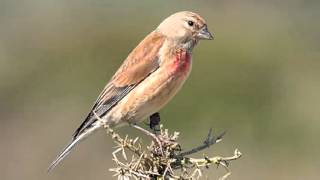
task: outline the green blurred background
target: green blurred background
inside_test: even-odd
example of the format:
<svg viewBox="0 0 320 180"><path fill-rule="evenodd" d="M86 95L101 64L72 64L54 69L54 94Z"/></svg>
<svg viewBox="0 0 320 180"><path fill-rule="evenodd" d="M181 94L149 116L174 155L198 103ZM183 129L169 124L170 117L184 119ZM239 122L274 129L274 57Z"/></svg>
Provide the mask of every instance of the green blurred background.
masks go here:
<svg viewBox="0 0 320 180"><path fill-rule="evenodd" d="M113 166L110 153L114 145L108 136L102 131L85 141L59 166L50 174L46 174L47 167L68 141L73 132L82 121L98 94L129 52L142 38L156 27L164 18L177 11L188 10L198 12L206 19L210 30L214 32L216 37L215 41L202 41L194 51L193 72L181 92L161 111L163 123L167 128L182 132L180 141L186 150L202 142L210 126L217 132L227 131L224 141L204 152L208 155L231 155L236 147L244 154L242 159L232 163L232 179L250 180L263 179L320 179L320 142L320 109L320 0L272 0L268 1L256 0L205 0L201 1L181 0L163 0L159 1L139 0L112 1L106 0L80 0L76 1L60 0L0 0L0 159L0 172L2 180L73 179L83 180L92 179L111 179L111 174L107 169ZM222 169L212 168L205 172L213 179L225 173ZM121 134L139 135L140 133L127 127L119 129ZM195 157L201 157L203 153L198 153Z"/></svg>

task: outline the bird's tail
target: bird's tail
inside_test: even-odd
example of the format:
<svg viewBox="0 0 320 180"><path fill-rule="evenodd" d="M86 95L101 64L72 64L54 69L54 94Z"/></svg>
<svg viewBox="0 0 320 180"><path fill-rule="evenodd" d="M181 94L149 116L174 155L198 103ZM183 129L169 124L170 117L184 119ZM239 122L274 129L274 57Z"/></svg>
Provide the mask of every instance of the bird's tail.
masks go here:
<svg viewBox="0 0 320 180"><path fill-rule="evenodd" d="M92 133L101 127L101 124L99 123L95 123L90 127L88 128L83 132L72 139L71 141L57 157L50 165L48 169L48 173L49 172L57 166L71 151L76 145L87 137Z"/></svg>

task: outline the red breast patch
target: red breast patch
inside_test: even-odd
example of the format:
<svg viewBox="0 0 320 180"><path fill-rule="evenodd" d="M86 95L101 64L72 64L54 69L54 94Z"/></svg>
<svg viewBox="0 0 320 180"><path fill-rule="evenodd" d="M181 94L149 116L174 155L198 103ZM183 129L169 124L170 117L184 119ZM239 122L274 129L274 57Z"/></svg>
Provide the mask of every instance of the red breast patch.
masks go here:
<svg viewBox="0 0 320 180"><path fill-rule="evenodd" d="M188 72L190 68L191 62L191 56L188 52L181 50L176 53L175 58L173 65L174 66L174 70L180 72Z"/></svg>

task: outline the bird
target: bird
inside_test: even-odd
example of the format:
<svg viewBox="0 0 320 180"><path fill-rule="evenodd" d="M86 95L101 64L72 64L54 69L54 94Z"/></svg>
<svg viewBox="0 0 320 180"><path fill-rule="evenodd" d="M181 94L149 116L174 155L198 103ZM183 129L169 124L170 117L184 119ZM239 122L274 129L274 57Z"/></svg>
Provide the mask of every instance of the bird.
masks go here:
<svg viewBox="0 0 320 180"><path fill-rule="evenodd" d="M188 11L181 11L173 14L166 18L133 49L113 76L101 92L87 116L80 126L75 131L70 142L50 165L47 172L49 172L59 164L71 151L76 145L94 132L102 128L106 124L111 127L117 127L126 124L135 124L151 116L156 113L166 105L176 94L181 88L188 77L192 68L192 52L194 48L200 40L213 40L213 34L209 31L205 20L199 14Z"/></svg>

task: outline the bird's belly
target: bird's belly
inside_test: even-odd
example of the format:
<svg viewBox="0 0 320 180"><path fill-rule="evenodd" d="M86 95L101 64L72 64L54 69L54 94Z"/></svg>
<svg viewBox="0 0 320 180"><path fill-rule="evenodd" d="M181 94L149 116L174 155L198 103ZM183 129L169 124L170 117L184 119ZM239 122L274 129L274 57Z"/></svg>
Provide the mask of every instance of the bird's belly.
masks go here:
<svg viewBox="0 0 320 180"><path fill-rule="evenodd" d="M152 114L160 110L163 106L167 104L179 90L182 86L187 78L191 69L191 64L188 68L183 71L175 69L169 72L167 68L159 69L142 82L134 89L122 100L121 100L117 106L108 113L115 121L135 123L143 120ZM118 124L117 122L114 124Z"/></svg>
<svg viewBox="0 0 320 180"><path fill-rule="evenodd" d="M182 77L178 79L171 77L161 84L159 84L157 88L153 89L155 88L150 87L150 90L150 91L145 93L141 99L140 100L140 96L136 96L138 97L136 101L137 102L132 103L132 108L131 115L129 112L129 116L128 119L134 121L139 121L144 119L154 113L158 111L170 101L176 94L183 84L185 80L186 79L182 79ZM141 87L141 89L137 89L143 91L143 89L148 89L149 87Z"/></svg>

